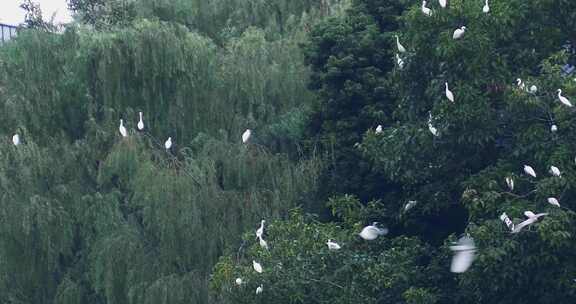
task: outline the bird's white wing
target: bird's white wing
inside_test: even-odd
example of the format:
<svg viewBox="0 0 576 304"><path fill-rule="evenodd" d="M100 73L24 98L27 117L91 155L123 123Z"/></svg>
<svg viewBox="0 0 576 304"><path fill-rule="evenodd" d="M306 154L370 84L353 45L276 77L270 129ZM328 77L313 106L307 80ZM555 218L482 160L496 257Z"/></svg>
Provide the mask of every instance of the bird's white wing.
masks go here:
<svg viewBox="0 0 576 304"><path fill-rule="evenodd" d="M534 218L535 216L535 214L531 211L526 211L525 210L524 215L529 218Z"/></svg>
<svg viewBox="0 0 576 304"><path fill-rule="evenodd" d="M523 228L535 222L536 218L530 218L526 220L517 225L516 224L513 230L512 233L516 233L520 232Z"/></svg>
<svg viewBox="0 0 576 304"><path fill-rule="evenodd" d="M462 273L466 271L471 265L475 258L475 251L473 250L466 250L464 251L457 251L454 255L452 259L451 268L451 272L458 273Z"/></svg>

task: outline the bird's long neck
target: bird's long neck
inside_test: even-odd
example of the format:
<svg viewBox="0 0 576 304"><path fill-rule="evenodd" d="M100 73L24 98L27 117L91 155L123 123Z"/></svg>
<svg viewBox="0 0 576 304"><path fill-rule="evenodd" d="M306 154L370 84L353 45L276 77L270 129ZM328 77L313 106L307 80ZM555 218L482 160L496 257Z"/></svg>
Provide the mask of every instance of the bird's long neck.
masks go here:
<svg viewBox="0 0 576 304"><path fill-rule="evenodd" d="M141 111L139 114L140 121L144 120L143 119L143 114Z"/></svg>

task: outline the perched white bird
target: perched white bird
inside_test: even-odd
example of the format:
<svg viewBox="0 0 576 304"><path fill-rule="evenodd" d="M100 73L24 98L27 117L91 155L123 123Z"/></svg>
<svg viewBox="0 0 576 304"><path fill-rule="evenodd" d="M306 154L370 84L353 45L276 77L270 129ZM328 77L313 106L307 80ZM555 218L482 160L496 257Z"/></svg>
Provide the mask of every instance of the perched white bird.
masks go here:
<svg viewBox="0 0 576 304"><path fill-rule="evenodd" d="M404 212L406 212L414 207L417 203L417 201L413 200L411 200L407 202L404 207Z"/></svg>
<svg viewBox="0 0 576 304"><path fill-rule="evenodd" d="M466 28L466 26L462 26L462 27L455 30L453 34L453 39L459 39L464 35Z"/></svg>
<svg viewBox="0 0 576 304"><path fill-rule="evenodd" d="M142 112L139 112L139 120L137 124L137 126L138 130L142 131L144 129L143 114Z"/></svg>
<svg viewBox="0 0 576 304"><path fill-rule="evenodd" d="M446 8L447 4L447 0L439 0L439 3L442 8Z"/></svg>
<svg viewBox="0 0 576 304"><path fill-rule="evenodd" d="M170 149L172 145L172 141L171 137L167 137L169 138L167 139L164 145L166 150L169 150Z"/></svg>
<svg viewBox="0 0 576 304"><path fill-rule="evenodd" d="M430 8L426 7L427 3L426 1L422 1L422 4L421 9L424 14L428 16L431 16L432 14L432 10Z"/></svg>
<svg viewBox="0 0 576 304"><path fill-rule="evenodd" d="M508 187L511 190L509 191L513 191L514 187L514 181L512 177L506 177L506 183Z"/></svg>
<svg viewBox="0 0 576 304"><path fill-rule="evenodd" d="M382 133L383 130L382 125L378 125L376 128L375 133L378 134Z"/></svg>
<svg viewBox="0 0 576 304"><path fill-rule="evenodd" d="M331 250L337 250L341 249L341 246L335 242L331 242L333 241L330 239L329 239L326 244L327 244L327 245L330 251Z"/></svg>
<svg viewBox="0 0 576 304"><path fill-rule="evenodd" d="M261 222L260 226L256 231L256 236L257 238L261 238L263 234L264 230L264 228L265 220L261 220Z"/></svg>
<svg viewBox="0 0 576 304"><path fill-rule="evenodd" d="M124 137L127 137L127 131L123 124L123 120L121 119L120 118L120 123L119 130L120 134Z"/></svg>
<svg viewBox="0 0 576 304"><path fill-rule="evenodd" d="M15 146L18 146L20 143L20 138L18 134L14 134L12 138L12 141Z"/></svg>
<svg viewBox="0 0 576 304"><path fill-rule="evenodd" d="M445 86L445 94L448 99L452 102L454 102L454 96L452 92L452 91L449 90L448 84L446 81Z"/></svg>
<svg viewBox="0 0 576 304"><path fill-rule="evenodd" d="M535 94L538 90L537 86L536 85L532 85L529 90L530 93Z"/></svg>
<svg viewBox="0 0 576 304"><path fill-rule="evenodd" d="M553 197L551 197L547 199L548 203L550 203L550 204L555 206L560 207L559 201L555 198Z"/></svg>
<svg viewBox="0 0 576 304"><path fill-rule="evenodd" d="M476 247L473 239L468 236L464 236L459 239L455 246L450 246L450 248L454 253L451 264L451 272L458 273L462 273L466 271L471 265L475 258Z"/></svg>
<svg viewBox="0 0 576 304"><path fill-rule="evenodd" d="M253 268L257 273L261 273L263 272L263 268L262 268L261 264L253 260Z"/></svg>
<svg viewBox="0 0 576 304"><path fill-rule="evenodd" d="M552 133L553 132L556 132L558 129L557 125L553 124L550 129Z"/></svg>
<svg viewBox="0 0 576 304"><path fill-rule="evenodd" d="M488 13L490 10L488 3L488 0L485 0L485 5L484 5L482 10L483 12L484 13Z"/></svg>
<svg viewBox="0 0 576 304"><path fill-rule="evenodd" d="M245 143L248 141L251 135L251 131L252 130L248 129L242 134L242 142Z"/></svg>
<svg viewBox="0 0 576 304"><path fill-rule="evenodd" d="M240 286L243 282L241 278L236 278L235 282L236 284L236 285Z"/></svg>
<svg viewBox="0 0 576 304"><path fill-rule="evenodd" d="M516 81L518 88L523 91L525 89L525 85L523 81L519 78L517 78Z"/></svg>
<svg viewBox="0 0 576 304"><path fill-rule="evenodd" d="M372 223L374 224L364 227L363 230L358 234L365 240L373 240L377 238L377 237L381 235L385 235L389 232L387 228L382 228L382 229L377 227L377 222Z"/></svg>
<svg viewBox="0 0 576 304"><path fill-rule="evenodd" d="M529 175L533 177L537 177L536 176L535 170L532 167L528 165L524 165L524 172Z"/></svg>
<svg viewBox="0 0 576 304"><path fill-rule="evenodd" d="M513 233L517 233L519 232L525 227L532 224L538 220L538 218L542 217L543 216L548 215L548 213L543 213L535 214L531 211L525 211L524 214L528 219L515 226L512 232Z"/></svg>
<svg viewBox="0 0 576 304"><path fill-rule="evenodd" d="M264 249L268 250L269 248L266 241L261 237L259 237L259 245Z"/></svg>
<svg viewBox="0 0 576 304"><path fill-rule="evenodd" d="M399 38L398 35L395 35L396 39L396 44L397 48L400 53L405 53L406 51L405 47L399 42Z"/></svg>
<svg viewBox="0 0 576 304"><path fill-rule="evenodd" d="M435 128L432 124L432 117L431 113L429 113L428 126L430 132L435 136L439 136L439 132L438 132L437 128Z"/></svg>
<svg viewBox="0 0 576 304"><path fill-rule="evenodd" d="M553 175L559 177L561 174L560 169L554 166L550 166L550 170L549 172Z"/></svg>
<svg viewBox="0 0 576 304"><path fill-rule="evenodd" d="M558 97L560 101L560 102L569 107L571 107L573 106L569 100L566 97L562 96L562 90L560 89L557 90Z"/></svg>
<svg viewBox="0 0 576 304"><path fill-rule="evenodd" d="M261 294L263 291L263 286L261 283L261 285L257 287L256 292L256 294Z"/></svg>
<svg viewBox="0 0 576 304"><path fill-rule="evenodd" d="M399 54L396 54L396 58L397 64L400 70L403 69L404 65L405 65L404 61L400 58Z"/></svg>

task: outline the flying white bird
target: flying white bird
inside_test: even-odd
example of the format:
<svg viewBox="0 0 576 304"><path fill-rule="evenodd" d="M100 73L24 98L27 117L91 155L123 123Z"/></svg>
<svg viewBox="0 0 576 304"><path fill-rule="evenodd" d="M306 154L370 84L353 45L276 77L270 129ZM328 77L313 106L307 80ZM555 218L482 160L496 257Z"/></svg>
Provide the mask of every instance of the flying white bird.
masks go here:
<svg viewBox="0 0 576 304"><path fill-rule="evenodd" d="M251 130L249 129L247 129L242 135L242 142L245 143L250 139L251 134Z"/></svg>
<svg viewBox="0 0 576 304"><path fill-rule="evenodd" d="M559 89L557 91L560 102L569 107L571 107L573 106L569 100L566 97L562 96L562 91L563 90Z"/></svg>
<svg viewBox="0 0 576 304"><path fill-rule="evenodd" d="M396 44L397 48L400 53L405 53L406 51L405 47L399 42L399 38L398 35L395 35L396 39Z"/></svg>
<svg viewBox="0 0 576 304"><path fill-rule="evenodd" d="M257 294L261 294L263 291L263 285L261 284L262 285L258 286L255 293Z"/></svg>
<svg viewBox="0 0 576 304"><path fill-rule="evenodd" d="M18 146L20 143L20 138L18 134L14 134L12 138L12 141L15 146Z"/></svg>
<svg viewBox="0 0 576 304"><path fill-rule="evenodd" d="M263 268L262 268L261 264L253 260L253 268L257 273L261 273L263 272Z"/></svg>
<svg viewBox="0 0 576 304"><path fill-rule="evenodd" d="M139 120L137 124L137 126L138 130L142 131L144 129L143 114L142 112L139 112Z"/></svg>
<svg viewBox="0 0 576 304"><path fill-rule="evenodd" d="M536 85L532 85L529 90L530 93L535 94L538 90L537 86Z"/></svg>
<svg viewBox="0 0 576 304"><path fill-rule="evenodd" d="M466 28L466 26L462 26L462 27L455 30L453 34L453 39L459 39L464 35Z"/></svg>
<svg viewBox="0 0 576 304"><path fill-rule="evenodd" d="M447 4L447 0L439 0L439 3L442 8L446 8Z"/></svg>
<svg viewBox="0 0 576 304"><path fill-rule="evenodd" d="M500 215L500 219L505 223L509 230L510 228L511 232L514 230L514 225L513 223L505 212Z"/></svg>
<svg viewBox="0 0 576 304"><path fill-rule="evenodd" d="M559 201L555 198L553 197L551 197L547 199L548 203L550 203L550 204L555 206L560 207Z"/></svg>
<svg viewBox="0 0 576 304"><path fill-rule="evenodd" d="M327 244L327 245L330 251L331 250L337 250L341 249L341 246L335 242L331 242L333 241L330 239L329 239L326 244Z"/></svg>
<svg viewBox="0 0 576 304"><path fill-rule="evenodd" d="M532 224L538 220L538 218L542 217L543 216L548 215L548 213L543 213L535 214L531 211L525 211L524 214L528 219L515 226L512 232L513 233L517 233L519 232L525 227Z"/></svg>
<svg viewBox="0 0 576 304"><path fill-rule="evenodd" d="M383 130L382 125L378 125L376 128L375 133L378 134L382 133Z"/></svg>
<svg viewBox="0 0 576 304"><path fill-rule="evenodd" d="M556 132L558 129L557 125L553 124L550 129L552 133L553 132Z"/></svg>
<svg viewBox="0 0 576 304"><path fill-rule="evenodd" d="M454 102L454 96L452 92L452 91L449 90L448 84L446 81L445 86L445 94L448 99L452 102Z"/></svg>
<svg viewBox="0 0 576 304"><path fill-rule="evenodd" d="M167 137L169 138L167 139L164 145L166 150L169 150L170 149L172 145L172 141L171 137Z"/></svg>
<svg viewBox="0 0 576 304"><path fill-rule="evenodd" d="M266 241L261 237L259 237L259 245L264 249L268 250L269 248Z"/></svg>
<svg viewBox="0 0 576 304"><path fill-rule="evenodd" d="M123 120L121 119L120 118L120 123L119 130L120 134L124 137L127 137L127 131L123 124Z"/></svg>
<svg viewBox="0 0 576 304"><path fill-rule="evenodd" d="M536 177L536 175L535 171L532 167L528 165L524 165L524 172L527 174L533 176L531 177Z"/></svg>
<svg viewBox="0 0 576 304"><path fill-rule="evenodd" d="M396 54L396 58L397 64L400 70L403 69L405 63L404 62L400 57L399 54Z"/></svg>
<svg viewBox="0 0 576 304"><path fill-rule="evenodd" d="M471 265L475 258L476 247L473 239L468 236L464 236L459 239L455 246L450 246L450 248L454 253L451 264L450 272L458 273L462 273L466 271Z"/></svg>
<svg viewBox="0 0 576 304"><path fill-rule="evenodd" d="M421 9L424 14L428 16L431 16L432 14L432 10L430 8L426 7L427 3L426 1L422 1L422 4Z"/></svg>
<svg viewBox="0 0 576 304"><path fill-rule="evenodd" d="M550 170L549 172L553 175L559 177L561 174L560 169L554 166L550 166Z"/></svg>
<svg viewBox="0 0 576 304"><path fill-rule="evenodd" d="M509 191L513 191L514 187L514 181L512 177L506 177L506 183L508 187L511 190Z"/></svg>
<svg viewBox="0 0 576 304"><path fill-rule="evenodd" d="M411 200L407 202L404 207L404 212L406 212L414 207L417 203L417 201L413 200Z"/></svg>
<svg viewBox="0 0 576 304"><path fill-rule="evenodd" d="M387 228L382 228L382 229L377 227L377 222L372 223L374 224L364 227L363 230L358 234L365 240L373 240L377 238L377 237L381 235L385 235L389 232Z"/></svg>
<svg viewBox="0 0 576 304"><path fill-rule="evenodd" d="M243 282L241 278L236 278L235 282L236 284L236 285L240 286Z"/></svg>
<svg viewBox="0 0 576 304"><path fill-rule="evenodd" d="M260 226L256 231L256 236L257 238L261 238L263 234L264 230L264 228L265 220L261 220L261 222Z"/></svg>
<svg viewBox="0 0 576 304"><path fill-rule="evenodd" d="M488 0L485 0L485 5L484 5L482 10L483 12L484 13L488 13L490 10L488 3Z"/></svg>

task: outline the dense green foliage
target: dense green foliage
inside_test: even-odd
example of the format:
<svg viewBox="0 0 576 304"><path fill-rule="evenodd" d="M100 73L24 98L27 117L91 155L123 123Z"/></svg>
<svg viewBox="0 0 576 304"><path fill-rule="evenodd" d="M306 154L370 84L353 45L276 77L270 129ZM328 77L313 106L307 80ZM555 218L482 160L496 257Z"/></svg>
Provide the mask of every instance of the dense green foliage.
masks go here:
<svg viewBox="0 0 576 304"><path fill-rule="evenodd" d="M443 10L436 1L428 1L433 16L423 15L420 0L355 0L349 1L265 0L68 0L77 20L60 33L41 17L41 8L26 0L28 29L0 48L0 136L5 139L0 148L0 303L120 303L443 303L576 303L576 151L574 109L560 103L556 89L576 103L576 73L565 72L576 60L575 45L576 2L569 0L522 0L490 1L490 13L482 13L483 1L450 0ZM450 273L450 243L463 233L473 236L478 248L476 260L464 274ZM513 235L498 217L505 211L518 225L527 210L549 214ZM377 220L391 232L371 242L357 236L364 226ZM264 236L270 249L263 249L254 234L260 219L266 219ZM139 111L144 113L145 131L135 131ZM452 39L453 31L465 24L467 30L461 39ZM523 165L531 165L537 172L536 179L523 173ZM130 134L123 138L117 130L121 118ZM326 243L330 239L342 245L341 250L329 250ZM252 130L250 141L242 144L241 135L247 128ZM445 95L447 82L456 99L450 103ZM262 263L263 273L254 272L252 260ZM396 35L408 52L397 53ZM16 146L9 141L16 132L23 142ZM550 165L560 168L561 176L549 174ZM163 148L168 136L175 142L171 150ZM558 198L561 208L547 203L548 197ZM514 189L507 188L506 177L514 179ZM527 88L516 86L515 78L521 78Z"/></svg>

